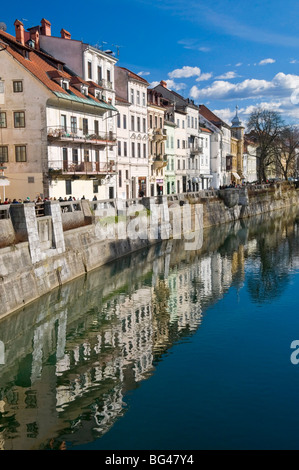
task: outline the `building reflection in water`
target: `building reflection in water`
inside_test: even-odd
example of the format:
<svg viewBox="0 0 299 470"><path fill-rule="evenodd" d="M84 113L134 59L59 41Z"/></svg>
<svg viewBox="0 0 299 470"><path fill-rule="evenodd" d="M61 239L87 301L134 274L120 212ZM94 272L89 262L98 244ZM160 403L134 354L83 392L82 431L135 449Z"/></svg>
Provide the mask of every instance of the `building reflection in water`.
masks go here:
<svg viewBox="0 0 299 470"><path fill-rule="evenodd" d="M298 266L299 255L298 224L294 214L271 216L271 231L267 230L270 221L264 222L265 217L211 230L205 232L202 249L195 252L185 252L180 241L165 242L117 261L62 287L22 310L0 321L0 449L13 449L66 448L66 441L74 445L90 442L107 432L126 410L126 394L138 386L139 382L149 378L172 345L197 331L208 307L214 304L233 286L238 290L242 288L247 270L252 295L263 296L254 285L257 271L264 274L266 285L269 290L269 279L275 284L275 276L280 264L286 280L290 264Z"/></svg>

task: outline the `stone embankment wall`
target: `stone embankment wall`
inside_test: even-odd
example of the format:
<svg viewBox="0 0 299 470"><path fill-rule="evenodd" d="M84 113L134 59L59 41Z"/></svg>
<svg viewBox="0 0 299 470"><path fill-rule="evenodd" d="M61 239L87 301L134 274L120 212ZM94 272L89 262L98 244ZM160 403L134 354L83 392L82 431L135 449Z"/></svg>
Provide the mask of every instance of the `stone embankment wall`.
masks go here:
<svg viewBox="0 0 299 470"><path fill-rule="evenodd" d="M203 228L221 224L294 205L299 205L299 191L294 188L278 186L273 188L261 188L253 191L229 189L221 191L209 191L126 201L78 201L61 203L50 201L45 202L42 216L38 217L34 203L0 206L0 318L18 309L55 288L115 259L163 240L186 238L185 249L194 251L201 248Z"/></svg>

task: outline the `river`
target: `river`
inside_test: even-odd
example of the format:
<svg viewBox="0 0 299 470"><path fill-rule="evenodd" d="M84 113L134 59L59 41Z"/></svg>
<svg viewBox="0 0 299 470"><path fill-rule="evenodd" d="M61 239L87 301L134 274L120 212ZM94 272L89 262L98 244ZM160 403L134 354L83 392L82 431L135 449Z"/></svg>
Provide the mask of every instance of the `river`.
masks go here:
<svg viewBox="0 0 299 470"><path fill-rule="evenodd" d="M299 281L299 213L294 210L264 214L259 217L204 230L202 247L195 251L185 251L183 241L175 240L161 243L111 263L57 289L0 321L0 449L14 450L66 449L71 450L128 450L291 449L299 449L299 410L298 405L299 383L299 316L298 303Z"/></svg>

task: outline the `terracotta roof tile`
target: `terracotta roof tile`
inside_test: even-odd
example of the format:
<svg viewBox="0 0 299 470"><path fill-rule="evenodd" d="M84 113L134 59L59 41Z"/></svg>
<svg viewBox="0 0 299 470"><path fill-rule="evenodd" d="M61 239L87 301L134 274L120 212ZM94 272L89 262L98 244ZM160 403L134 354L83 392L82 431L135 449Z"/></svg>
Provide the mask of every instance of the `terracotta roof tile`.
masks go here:
<svg viewBox="0 0 299 470"><path fill-rule="evenodd" d="M4 31L0 30L0 37L7 45L6 52L8 53L33 75L45 85L50 91L62 93L68 95L68 92L66 91L55 81L51 78L66 78L75 81L85 83L81 78L77 77L76 78L72 75L64 70L58 70L58 64L62 64L62 62L57 60L53 57L38 50L32 49L17 42L15 38ZM70 84L69 91L80 98L85 98L85 96L77 89ZM21 51L25 50L29 52L29 58L25 58ZM90 98L98 102L96 98L90 95Z"/></svg>

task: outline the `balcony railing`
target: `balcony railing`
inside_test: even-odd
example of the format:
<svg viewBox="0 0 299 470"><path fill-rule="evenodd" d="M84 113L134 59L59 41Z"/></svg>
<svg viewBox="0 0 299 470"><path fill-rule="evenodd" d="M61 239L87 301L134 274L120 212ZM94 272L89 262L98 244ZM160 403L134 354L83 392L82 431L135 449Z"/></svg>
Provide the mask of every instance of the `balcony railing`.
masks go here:
<svg viewBox="0 0 299 470"><path fill-rule="evenodd" d="M67 141L72 141L80 143L84 143L86 142L91 143L95 145L117 145L116 133L112 132L113 131L98 133L93 132L91 133L85 132L79 129L75 128L52 127L48 129L47 133L48 137L48 140Z"/></svg>
<svg viewBox="0 0 299 470"><path fill-rule="evenodd" d="M190 151L190 155L192 156L197 155L203 153L203 147L199 145L195 145L197 144L193 145L192 145L189 147Z"/></svg>
<svg viewBox="0 0 299 470"><path fill-rule="evenodd" d="M163 140L167 140L167 131L165 129L157 128L159 129L154 129L153 134L153 139L157 141Z"/></svg>
<svg viewBox="0 0 299 470"><path fill-rule="evenodd" d="M115 160L111 160L107 162L83 162L57 161L53 161L49 162L49 168L48 172L50 177L55 178L63 177L65 175L76 175L80 176L87 175L97 175L116 174Z"/></svg>
<svg viewBox="0 0 299 470"><path fill-rule="evenodd" d="M100 86L106 89L112 90L113 88L113 84L112 82L105 79L102 79L98 81L99 86Z"/></svg>

